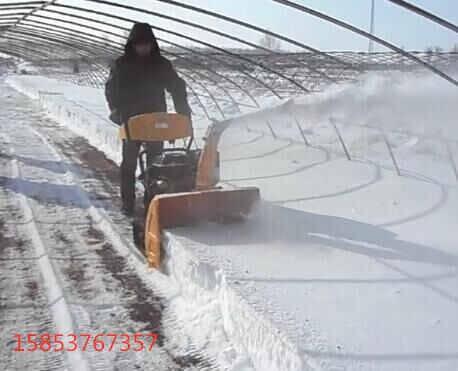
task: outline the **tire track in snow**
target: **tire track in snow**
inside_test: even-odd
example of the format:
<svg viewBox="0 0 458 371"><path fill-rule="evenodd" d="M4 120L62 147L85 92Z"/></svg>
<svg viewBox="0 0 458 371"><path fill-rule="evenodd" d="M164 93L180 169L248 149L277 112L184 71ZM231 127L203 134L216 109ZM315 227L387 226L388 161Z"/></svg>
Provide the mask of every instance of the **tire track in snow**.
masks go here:
<svg viewBox="0 0 458 371"><path fill-rule="evenodd" d="M41 238L37 227L34 220L35 220L32 209L27 199L24 195L19 193L18 196L21 208L25 219L30 221L25 225L28 232L37 257L37 263L40 269L42 278L47 289L48 306L51 311L54 322L56 326L56 332L63 334L71 334L75 333L74 318L71 313L70 309L58 278L56 272L55 268L49 257L47 249ZM70 366L74 370L78 370L85 371L90 369L86 359L78 349L75 351L66 353ZM15 158L11 162L13 178L21 179L21 175L20 168ZM64 343L66 348L70 343L65 337ZM11 155L14 155L14 149L10 147Z"/></svg>
<svg viewBox="0 0 458 371"><path fill-rule="evenodd" d="M9 157L0 156L0 203L1 207L0 212L0 344L0 359L4 369L11 370L11 369L60 370L65 368L65 361L62 354L33 352L21 353L15 352L16 342L13 337L16 333L26 334L39 332L56 333L55 326L47 307L46 289L43 284L40 271L37 266L31 241L26 235L26 224L21 219L21 206L4 188L6 180L3 175L11 176L12 170L9 161ZM4 139L2 145L9 145Z"/></svg>

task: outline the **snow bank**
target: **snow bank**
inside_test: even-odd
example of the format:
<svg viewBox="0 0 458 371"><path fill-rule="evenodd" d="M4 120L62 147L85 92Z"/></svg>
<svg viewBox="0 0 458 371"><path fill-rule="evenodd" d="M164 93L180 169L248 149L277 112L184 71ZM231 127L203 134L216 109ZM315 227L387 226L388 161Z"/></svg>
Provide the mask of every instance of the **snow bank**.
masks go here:
<svg viewBox="0 0 458 371"><path fill-rule="evenodd" d="M444 153L442 139L455 140L452 144L453 149L458 142L458 130L455 123L458 112L458 89L451 84L433 75L419 75L389 72L391 73L372 73L362 76L358 82L330 86L324 92L285 101L273 101L265 100L263 108L257 111L236 116L231 119L231 129L249 130L302 144L306 142L314 146L322 146L335 153L344 155L342 145L332 124L336 124L348 149L354 157L370 160L369 152L378 146L388 156L380 129L387 132L388 138L394 147L435 155L448 156ZM116 126L107 119L108 113L102 89L76 86L68 82L37 76L10 76L7 81L16 88L42 103L52 116L105 152L111 158L119 162L119 143L117 139ZM198 142L208 122L194 122ZM227 135L222 138L222 147L226 139ZM429 143L436 138L436 144Z"/></svg>
<svg viewBox="0 0 458 371"><path fill-rule="evenodd" d="M451 167L450 156L454 157L454 161L458 162L458 128L455 121L458 116L458 89L450 83L430 74L417 75L410 73L367 73L356 82L330 86L323 92L296 98L280 104L273 104L259 111L233 119L235 126L301 145L310 145L344 157L346 149L353 160L376 161L379 165L394 167L385 140L392 146L396 158L422 155L429 160L435 158ZM339 134L346 147L344 149Z"/></svg>
<svg viewBox="0 0 458 371"><path fill-rule="evenodd" d="M186 241L185 245L181 239L168 231L166 235L164 269L181 289L181 294L188 298L187 303L194 302L195 308L185 310L188 314L188 322L199 316L204 317L204 322L217 323L222 325L226 336L234 346L237 353L246 355L245 359L239 359L239 366L249 367L258 370L276 370L280 371L308 370L313 369L304 362L296 345L281 331L262 315L262 310L256 310L242 295L244 290L236 291L233 282L228 282L225 270L220 267L201 260L191 251L198 246L194 245L191 249L192 242ZM203 327L200 336L211 339L211 335L204 332L216 330L211 327ZM209 344L210 347L218 347L218 344Z"/></svg>
<svg viewBox="0 0 458 371"><path fill-rule="evenodd" d="M433 74L417 75L406 73L373 73L363 76L358 83L332 87L320 94L311 95L296 100L297 112L303 112L309 121L316 123L326 121L330 116L340 121L351 124L375 126L387 130L402 129L423 135L431 134L458 139L458 129L456 125L456 119L458 115L458 89L450 83Z"/></svg>
<svg viewBox="0 0 458 371"><path fill-rule="evenodd" d="M7 81L12 87L33 99L38 100L39 104L48 112L50 117L56 121L64 125L77 134L88 140L90 144L102 151L111 159L117 163L121 162L121 142L118 137L118 127L107 119L108 114L107 109L103 110L100 104L94 106L94 100L100 102L101 89L78 87L70 83L59 81L38 76L8 76Z"/></svg>
<svg viewBox="0 0 458 371"><path fill-rule="evenodd" d="M244 120L239 120L240 124L253 126L258 125L265 129L265 120L276 122L272 127L284 136L285 132L280 123L291 120L294 115L303 124L314 126L329 122L331 118L342 124L377 127L388 131L393 130L402 130L409 131L415 134L434 135L458 140L458 129L456 125L456 118L458 114L458 89L450 83L432 74L417 75L409 73L393 72L384 72L366 74L360 77L359 81L330 86L323 92L296 98L276 106L272 104L260 115L254 114L245 116ZM295 138L298 138L298 132L294 131Z"/></svg>

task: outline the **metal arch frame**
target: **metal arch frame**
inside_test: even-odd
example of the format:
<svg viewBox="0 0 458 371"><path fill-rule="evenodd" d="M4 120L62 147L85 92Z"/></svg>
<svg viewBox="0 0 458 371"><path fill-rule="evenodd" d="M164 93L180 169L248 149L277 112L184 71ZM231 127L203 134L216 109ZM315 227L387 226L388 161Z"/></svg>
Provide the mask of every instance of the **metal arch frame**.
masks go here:
<svg viewBox="0 0 458 371"><path fill-rule="evenodd" d="M215 47L214 45L208 43L204 43L208 47L213 47L214 49L227 54L237 59L241 59L251 64L257 65L268 72L275 74L287 80L300 88L304 91L309 91L295 80L294 80L274 70L266 68L264 65L254 62L250 59L246 58L240 58L240 56L228 52L223 49ZM56 0L52 0L51 2L35 2L41 5L27 14L25 14L21 20L34 15L37 10L42 10L49 12L50 8L44 9L49 5L60 7L71 8L82 11L88 12L88 9L73 7L61 4L55 4ZM241 72L251 79L253 79L264 87L271 91L276 97L281 98L279 94L270 86L263 81L243 71L239 71ZM129 9L139 11L157 16L165 17L168 19L172 19L176 21L181 21L175 18L168 17L158 13L149 12L138 8L128 7ZM185 35L174 32L175 36L187 38ZM202 43L200 40L193 39L188 37L187 39L198 43ZM231 38L231 37L230 35L220 33L216 31L217 34ZM221 62L230 67L234 67L222 59ZM113 18L113 14L102 13L105 16ZM108 3L110 2L101 2L113 6L118 6L118 4ZM199 26L188 22L186 24L197 27ZM204 29L210 32L214 30L204 27ZM164 32L171 31L162 28L160 29ZM134 20L123 19L132 23ZM61 20L57 20L64 23L67 21ZM85 0L87 1L98 2L93 0ZM20 23L19 19L16 23ZM101 15L101 12L97 13ZM236 39L232 37L233 40Z"/></svg>
<svg viewBox="0 0 458 371"><path fill-rule="evenodd" d="M193 77L189 74L187 73L183 73L183 71L180 72L186 77L192 81L197 85L201 86L209 95L211 99L214 103L217 109L220 113L223 119L227 119L226 118L225 114L214 95L211 93L205 85L205 84L199 82Z"/></svg>
<svg viewBox="0 0 458 371"><path fill-rule="evenodd" d="M9 35L9 39L12 39L22 43L26 42L30 43L28 47L22 46L22 50L27 50L29 53L34 52L35 55L46 55L46 54L43 54L42 50L49 50L49 42L53 42L53 45L60 45L61 50L72 53L77 55L83 58L91 58L92 54L86 50L85 51L86 47L82 47L83 44L78 40L77 44L81 47L78 49L72 48L66 44L64 45L60 39L52 39L52 40L48 37L44 38L49 41L47 42L42 42L43 36L40 34L31 34L22 30L25 27L21 26L20 27L16 27L12 30L8 30L7 33L12 33L13 35ZM69 37L66 41L72 40L73 42L77 41ZM48 56L53 54L51 53L53 52L47 51ZM90 73L89 77L92 81L93 79ZM30 47L31 43L34 47ZM99 69L103 66L99 65ZM9 45L9 46L11 50L11 45ZM95 71L93 74L96 75Z"/></svg>
<svg viewBox="0 0 458 371"><path fill-rule="evenodd" d="M28 18L28 19L21 21L20 27L31 27L40 28L49 31L53 32L58 28L54 25L49 23L43 22ZM106 47L111 45L105 43L100 42L96 44L91 45L98 48L103 48L107 49ZM83 31L67 28L60 25L60 29L64 29L70 32L84 33ZM29 17L36 17L45 18L56 21L60 21L61 20L49 17L44 17L40 15L33 14ZM7 29L4 33L12 32L18 26ZM89 37L98 40L102 40L101 39L89 34L85 33ZM73 36L72 33L65 32L61 32L62 35L69 35ZM50 27L43 27L48 26ZM96 41L92 40L90 41ZM116 50L111 50L114 51Z"/></svg>
<svg viewBox="0 0 458 371"><path fill-rule="evenodd" d="M219 51L224 51L224 49L214 46L212 44L192 38L184 36L179 33L165 29L155 26L151 27L160 31L167 32L176 36L185 38L191 41L198 42L201 44ZM278 94L274 88L263 81L241 69L237 70L246 76L251 79L255 81L274 94L277 98L282 99L282 97ZM268 72L270 72L283 77L284 75L280 73L276 73L272 70L263 66L263 65L254 62L250 62L249 58L239 58L239 59L247 61L264 69ZM235 66L222 59L218 58L217 60L221 63L227 66L231 67L235 67ZM233 53L227 51L222 54L224 54L236 57L237 55ZM310 92L305 87L300 88L305 92ZM294 83L299 87L302 86L296 83ZM284 77L285 79L290 80L288 77Z"/></svg>
<svg viewBox="0 0 458 371"><path fill-rule="evenodd" d="M53 4L56 6L82 11L105 16L109 18L121 20L132 23L136 21L135 20L106 13L102 12L73 6L69 6L60 4ZM277 98L281 99L281 96L276 93L275 90L264 82L249 74L244 71L239 71L255 81L273 93ZM203 42L175 32L167 29L152 26L152 28L184 38L188 40L197 42L202 44ZM232 68L235 67L226 61L220 59L219 61L224 64ZM255 63L247 59L246 59L250 64ZM235 58L238 56L232 53ZM213 45L208 44L209 48ZM224 51L224 49L218 48L220 50ZM46 11L50 11L48 8ZM212 46L216 49L217 47ZM98 22L93 20L93 22Z"/></svg>
<svg viewBox="0 0 458 371"><path fill-rule="evenodd" d="M9 49L3 49L0 45L0 52L10 55L17 58L22 58L23 56L24 55L19 52L15 52L13 49L12 51Z"/></svg>
<svg viewBox="0 0 458 371"><path fill-rule="evenodd" d="M9 34L18 34L33 40L37 39L42 40L46 40L53 45L60 45L63 51L66 49L74 53L79 53L80 56L82 52L88 53L83 56L89 57L93 55L91 52L90 46L81 42L77 39L67 38L60 38L56 36L42 33L38 31L32 32L32 30L22 27L18 27L13 30L8 31ZM78 46L78 49L74 48L72 45ZM73 45L70 41L74 43ZM46 45L45 43L41 45Z"/></svg>
<svg viewBox="0 0 458 371"><path fill-rule="evenodd" d="M33 42L29 42L29 43L28 47L27 47L23 45L14 45L12 46L10 45L9 49L2 49L3 51L8 53L12 50L13 50L13 54L12 52L11 55L15 55L19 58L23 58L24 54L24 50L25 51L30 54L39 56L40 59L42 55L50 56L49 55L49 53L45 54L43 54L42 50L44 44L40 43L38 43L31 41ZM92 73L89 73L88 78L95 83L94 78ZM25 41L22 39L14 37L13 39L21 42ZM38 51L35 47L35 46L40 49ZM31 43L33 47L30 46Z"/></svg>
<svg viewBox="0 0 458 371"><path fill-rule="evenodd" d="M22 37L15 35L9 37L14 40L22 42L20 43L27 41L28 45L27 47L23 45L16 45L10 46L9 50L10 49L25 51L37 55L43 55L42 49L46 49L49 45L45 43L38 42L34 39L30 40L30 39L26 37ZM90 73L89 77L94 83L95 81L92 75L96 73ZM80 57L86 58L89 56L86 54L81 54ZM50 56L52 52L47 51L45 55ZM22 58L25 53L22 52ZM83 53L81 50L79 53Z"/></svg>
<svg viewBox="0 0 458 371"><path fill-rule="evenodd" d="M232 79L215 71L206 65L196 61L192 61L192 63L199 65L210 73L211 73L227 81L233 85L243 93L247 95L251 99L256 106L252 108L260 108L260 106L256 99L254 98L248 90L244 88ZM172 42L159 38L158 40L188 51L191 53L195 53L192 49L181 46ZM186 60L190 60L190 59L169 51L165 52L177 58ZM213 81L208 76L204 76L211 81ZM220 88L225 89L224 86ZM240 107L241 104L237 102Z"/></svg>
<svg viewBox="0 0 458 371"><path fill-rule="evenodd" d="M122 4L117 4L110 1L104 0L82 0L111 6L118 7L146 14L165 19L169 20L208 32L242 44L243 45L252 47L256 49L263 50L272 53L277 53L272 50L234 36L199 24L194 23L161 13L139 8L133 6ZM320 71L311 68L312 71L320 74L331 81L334 81ZM316 53L320 53L324 55L326 53L315 50L311 47L309 50ZM310 67L306 65L306 67L310 69ZM328 57L332 58L331 56Z"/></svg>
<svg viewBox="0 0 458 371"><path fill-rule="evenodd" d="M47 23L33 20L30 19L26 21L28 23L21 23L20 28L35 29L40 30L46 32L50 32L51 35L56 36L62 35L63 36L68 36L67 40L79 40L84 41L84 45L100 52L104 55L116 55L120 52L121 48L115 46L111 43L101 43L98 39L87 33L83 31L78 30L78 32L72 32L72 30L61 26L59 28L55 27L47 27L52 25Z"/></svg>
<svg viewBox="0 0 458 371"><path fill-rule="evenodd" d="M17 19L13 17L3 17L5 18L0 18L0 21L7 21L9 22L14 21ZM8 23L7 25L6 23L4 27L10 27L8 26L15 24L13 23ZM0 24L3 25L1 22Z"/></svg>
<svg viewBox="0 0 458 371"><path fill-rule="evenodd" d="M275 51L256 44L239 38L204 26L191 22L183 20L180 20L174 17L168 16L160 13L148 11L147 14L181 23L192 27L207 31L216 35L227 38L234 41L238 42L244 45L270 53L281 55L282 54ZM324 73L307 65L306 63L300 63L302 64L311 71L312 71L331 81L336 82ZM135 8L136 11L140 11L139 8ZM129 9L133 9L133 7L129 7ZM121 6L120 4L115 6Z"/></svg>
<svg viewBox="0 0 458 371"><path fill-rule="evenodd" d="M27 12L23 12L21 13L4 13L0 14L0 19L6 18L9 17L13 17L11 18L15 20L19 19L18 16L24 16L24 15L29 13ZM4 10L2 9L0 8L0 10Z"/></svg>
<svg viewBox="0 0 458 371"><path fill-rule="evenodd" d="M448 81L458 87L458 81L444 72L438 69L432 65L420 59L399 47L385 40L371 34L350 24L349 24L338 19L305 6L289 0L270 0L276 3L292 8L319 18L351 31L362 36L372 40L377 43L386 47L422 65L434 73Z"/></svg>
<svg viewBox="0 0 458 371"><path fill-rule="evenodd" d="M13 32L12 29L33 27L38 28L36 24L41 22L31 19L34 17L40 17L45 18L40 11L57 13L56 7L63 7L67 9L74 9L85 12L95 14L100 14L111 19L122 19L127 22L132 23L134 19L120 18L113 14L99 12L85 8L81 8L63 4L56 4L57 0L44 1L12 2L0 5L0 12L8 10L14 12L1 14L0 19L6 21L10 20L15 23L0 24L0 33L9 32ZM71 32L80 33L76 44L71 46L78 46L70 48L68 44L64 45L63 40L58 36L68 34L61 32L55 36L54 44L67 53L92 60L92 65L96 67L96 71L88 73L97 77L100 73L99 70L105 72L106 68L95 62L95 58L99 57L93 53L95 49L105 52L109 55L113 55L118 49L113 45L120 44L110 40L106 40L102 37L85 33L92 40L82 38L82 31L65 28ZM322 63L328 63L333 61L334 65L345 66L347 71L357 71L362 69L356 68L353 61L349 63L333 55L316 50L298 42L267 30L227 16L172 0L153 0L166 3L204 14L260 32L270 35L279 39L313 52L322 59L316 59ZM263 76L259 78L254 74L250 74L245 71L240 70L238 71L258 83L278 97L281 98L276 89L282 89L266 83L273 75L280 76L283 80L288 81L295 86L300 87L306 90L295 76L291 78L280 72L274 68L269 68L262 64L254 62L253 60L245 56L232 53L226 50L219 48L213 44L191 38L185 35L174 32L169 29L154 27L152 28L201 44L218 51L220 56L222 54L229 56L229 60L235 59L247 62L251 65L257 66L267 73L267 77ZM261 47L231 35L223 33L207 27L168 16L162 13L153 12L143 9L133 7L126 5L118 4L105 0L83 0L83 1L107 5L111 7L120 7L155 16L160 17L201 29L215 34L257 48L255 49L273 52L268 49ZM405 63L403 57L407 58L412 61L427 68L458 86L458 82L437 68L421 59L414 54L406 52L394 45L382 39L372 36L377 40L373 40L397 52L401 63ZM273 0L274 2L289 6L318 17L326 21L331 22L363 36L370 38L365 31L359 29L351 25L309 8L304 7L291 1L285 0ZM229 78L210 69L206 62L200 63L207 71L232 82L241 91L250 96L255 104L259 106L256 100L250 94L234 81ZM73 23L68 20L48 17L48 19L66 24ZM159 40L165 42L187 50L184 46L164 39ZM308 61L298 60L302 65L306 65L309 70L313 72L313 66L311 67ZM209 58L208 54L196 52L188 48L189 51L204 58ZM219 62L233 68L236 67L224 59L218 59ZM218 86L228 95L233 102L235 101L231 95L222 86ZM36 46L42 45L44 47L50 45L45 41L41 43L35 43ZM91 19L91 21L97 24L106 23L96 19ZM41 21L42 26L54 27L52 25ZM31 10L27 12L14 13L15 10ZM393 2L409 4L405 1L399 0L400 1L389 0ZM314 72L329 77L324 73L315 69ZM84 25L80 24L79 27L89 29L88 25ZM69 17L75 17L76 15L62 13ZM36 37L44 38L44 35L37 33ZM88 55L82 55L81 50L87 51ZM118 29L126 29L113 25L109 25ZM18 18L13 18L13 14L19 16ZM123 36L111 33L117 37ZM108 30L99 30L104 33ZM211 94L212 101L215 97ZM282 53L271 53L280 55ZM259 68L256 72L260 73ZM209 76L205 77L210 80Z"/></svg>
<svg viewBox="0 0 458 371"><path fill-rule="evenodd" d="M42 1L36 1L18 2L13 2L0 4L0 8L7 7L24 6L33 5L37 5L33 8L35 8L42 5L47 3L47 1L46 1L40 0Z"/></svg>
<svg viewBox="0 0 458 371"><path fill-rule="evenodd" d="M219 82L211 78L207 75L202 73L202 72L194 70L193 73L197 74L213 83L227 95L230 101L235 105L239 106L239 107L243 105L252 108L259 108L259 106L253 106L238 102L235 99L225 87L219 84ZM177 60L182 60L189 61L193 62L188 58L184 57L172 52L168 51L164 52L172 56ZM202 66L208 71L210 72L213 71L205 66ZM180 69L180 71L182 74L184 69ZM243 94L243 89L238 89L241 90ZM213 73L217 74L216 72ZM228 80L231 81L233 80Z"/></svg>
<svg viewBox="0 0 458 371"><path fill-rule="evenodd" d="M38 35L34 35L29 33L25 33L19 30L12 32L10 31L11 35L8 37L13 40L31 43L36 46L42 49L50 47L50 43L44 42L41 41L41 37ZM89 57L91 54L84 53L84 50L77 49L73 49L69 46L65 46L65 47L61 45L60 51L68 50L72 52L72 55L76 55L80 57ZM59 41L52 41L51 46L56 44L60 45Z"/></svg>
<svg viewBox="0 0 458 371"><path fill-rule="evenodd" d="M47 31L46 37L40 32L37 34L32 34L23 30L25 29L29 29L22 19L20 28L17 25L12 29L7 30L7 33L19 34L24 37L22 39L16 38L12 39L23 40L23 41L37 38L40 40L45 39L49 42L53 42L67 46L68 44L63 40L67 41L76 42L79 47L78 54L83 57L89 57L91 54L82 53L83 50L87 51L86 48L89 48L95 44L88 44L86 39L70 37L62 39L59 34L55 34L53 27L41 27L33 24L35 21L28 19L25 21L32 23L32 27ZM196 92L190 86L190 90L193 92L197 99L199 104L203 109L209 120L210 119L209 115ZM102 44L98 45L95 45L99 50L106 51L104 48L107 44ZM216 99L209 91L210 96L220 110L220 108ZM34 40L34 45L41 46L48 45L48 43L38 43ZM66 32L61 32L62 35L73 35ZM31 53L32 51L31 47L26 50ZM38 51L34 49L33 51L35 55ZM111 52L120 50L113 49ZM45 25L53 26L50 23ZM52 32L50 36L49 32Z"/></svg>
<svg viewBox="0 0 458 371"><path fill-rule="evenodd" d="M49 44L43 43L34 39L14 34L9 36L9 39L19 42L15 44L9 44L8 47L11 48L21 49L23 51L32 53L36 55L41 59L48 58L53 55L53 51L49 50ZM83 58L88 57L88 54L82 54L78 56ZM21 57L24 58L24 52ZM25 42L28 45L24 45Z"/></svg>
<svg viewBox="0 0 458 371"><path fill-rule="evenodd" d="M5 4L0 4L0 10L4 11L13 10L31 10L35 8L36 7L30 6L15 6L17 7L10 6L12 7L6 6L1 6Z"/></svg>
<svg viewBox="0 0 458 371"><path fill-rule="evenodd" d="M72 17L80 19L88 20L98 24L104 24L108 26L126 31L127 29L107 22L99 21L95 21L86 17L60 12L54 10L46 9L46 12L53 12ZM209 71L225 79L230 82L244 93L254 102L257 107L259 107L259 105L255 98L245 89L243 88L233 80L230 79L226 76L219 74L214 71L209 69ZM194 54L206 57L206 54L197 51L189 48L187 48L178 43L174 43L163 38L157 38L158 40L180 48L188 51ZM132 23L135 20L127 18L118 16L111 15L103 12L97 12L97 14L109 17L109 18L116 19ZM118 35L106 30L102 30L92 26L84 25L80 26L88 28L116 36L121 38L123 36ZM88 12L88 10L83 8L75 7L70 8L85 12ZM235 67L223 60L218 60L222 63L230 67ZM170 33L171 31L167 31Z"/></svg>
<svg viewBox="0 0 458 371"><path fill-rule="evenodd" d="M48 27L41 26L40 24L35 24L36 22L28 20L31 24L25 23L21 23L20 27L15 28L15 30L19 29L20 30L26 29L31 31L35 30L39 30L45 32L49 32L49 36L55 36L57 37L61 35L63 36L67 35L69 37L65 37L64 40L75 41L80 41L84 43L80 44L88 48L94 48L94 51L98 51L104 53L114 55L120 51L113 46L100 43L94 43L89 39L81 37L81 35L91 36L81 31L77 35L64 31L65 32L56 33L55 29ZM12 29L6 32L14 32Z"/></svg>
<svg viewBox="0 0 458 371"><path fill-rule="evenodd" d="M59 22L72 24L82 28L88 29L92 29L96 31L104 33L108 33L112 35L118 37L122 36L109 31L75 22L71 22L67 20ZM52 24L37 21L31 18L27 18L26 22L44 24L53 28L57 28L57 26ZM223 87L219 86L229 97L233 103L239 105L231 95ZM55 18L35 14L30 17L37 17L51 20L55 20ZM82 31L78 30L79 35L78 36L83 34L88 36L92 38L101 39L95 36ZM117 25L107 24L113 27L117 27L124 31L129 29L118 27ZM115 43L121 47L124 45L110 40L109 39L110 43ZM71 31L75 31L75 30L60 26L60 28L65 29ZM103 44L99 45L99 47L103 47L108 46L106 42ZM41 27L42 29L51 30L51 28L45 27ZM22 22L22 27L29 24ZM116 55L121 49L116 49ZM61 14L71 16L65 12ZM74 36L68 33L61 33L64 34ZM167 54L174 54L166 51ZM216 104L217 104L214 98L212 97ZM34 25L34 27L41 28L39 27ZM208 76L207 79L211 80ZM51 10L45 10L48 12ZM91 19L85 18L87 20Z"/></svg>
<svg viewBox="0 0 458 371"><path fill-rule="evenodd" d="M108 33L112 35L117 37L121 37L121 35L115 34L115 33L90 26L75 22L69 22L68 20L64 22L73 24L82 28L88 28L104 33ZM225 88L220 86L217 84L229 97L232 101L234 103L238 105L240 105L241 104L235 101L235 100ZM105 22L105 24L110 26L113 27L118 27L116 28L121 29L124 31L128 30L127 28L123 28L119 26L115 25L109 24ZM46 17L41 15L36 15L35 13L34 17L40 17L53 20L54 18L50 17ZM167 51L164 51L165 53L173 55L174 54ZM65 13L58 12L62 14L70 16L72 16ZM115 43L121 46L123 46L123 45L119 43ZM87 18L86 18L84 17L85 20L92 20ZM208 79L211 80L208 76L204 76ZM215 83L217 82L213 80L214 84ZM27 21L31 21L30 19ZM112 42L111 39L110 42ZM182 58L184 57L179 57Z"/></svg>
<svg viewBox="0 0 458 371"><path fill-rule="evenodd" d="M194 89L192 86L188 85L188 87L196 99L198 103L199 107L200 106L208 120L211 121L211 117L205 106L202 102L199 95Z"/></svg>
<svg viewBox="0 0 458 371"><path fill-rule="evenodd" d="M208 92L217 106L223 117L225 117L224 113L219 106L212 93L208 91L204 84L198 83L200 85ZM234 104L239 105L235 100L225 88L220 86L217 82L213 80L214 83L221 89L225 92ZM44 25L53 27L54 25L47 23L34 20L29 18L25 22L44 24ZM78 36L83 35L93 38L100 39L95 36L87 33L83 31L78 30ZM119 44L119 49L113 46L113 50L118 54L121 49L122 51L123 44L115 42L118 46ZM82 28L88 28L88 26L75 22L71 22L65 21L66 23L70 23ZM34 13L33 17L38 17L47 19L54 20L54 18L35 14ZM64 29L70 31L76 31L69 28L59 26L59 29ZM106 32L105 30L99 29L94 28L96 27L91 27L91 28L100 32ZM109 34L119 37L121 36L111 32ZM47 27L43 27L40 29L53 30ZM29 24L23 22L21 27ZM108 43L104 43L102 47L108 46ZM164 51L165 53L174 55L168 51ZM109 39L110 43L115 43L114 41L110 40ZM69 35L74 35L67 33L62 33ZM209 77L205 76L207 79L211 80ZM35 26L39 29L41 27ZM195 78L191 80L196 81ZM180 58L184 59L184 57L180 57Z"/></svg>
<svg viewBox="0 0 458 371"><path fill-rule="evenodd" d="M198 7L172 0L153 0L189 10L210 16L214 18L238 25L273 37L293 45L300 47L313 53L321 56L327 59L334 60L335 62L347 67L348 68L352 68L355 67L345 62L340 60L334 56L330 55L325 52L321 51L310 46L287 37L258 26L250 24L234 18ZM105 1L103 0L85 0L88 1Z"/></svg>
<svg viewBox="0 0 458 371"><path fill-rule="evenodd" d="M71 41L75 45L76 45L80 48L75 50L68 47L68 45L63 43L61 38L57 37L59 35L55 35L55 37L49 38L55 34L50 35L48 29L45 37L40 30L40 32L36 32L32 34L26 31L31 31L29 28L22 25L19 27L15 27L13 32L13 30L7 31L10 33L21 36L22 40L34 40L34 42L37 37L40 41L43 38L56 44L66 45L64 49L62 46L62 50L66 50L70 52L76 53L79 57L88 58L92 58L91 50L92 44L89 44L80 38L76 39L72 37L64 38L65 41ZM94 63L94 67L103 68L102 64ZM38 45L47 46L47 44L39 43L34 43ZM100 46L99 48L102 52L103 50ZM33 28L32 31L36 31Z"/></svg>
<svg viewBox="0 0 458 371"><path fill-rule="evenodd" d="M43 10L47 7L53 5L57 0L48 0L43 3L43 4L36 7L23 15L23 17L17 20L10 28L14 28L16 26L22 21L26 19L35 12Z"/></svg>
<svg viewBox="0 0 458 371"><path fill-rule="evenodd" d="M34 50L30 50L29 48L24 48L21 46L13 46L7 49L3 48L2 44L1 46L0 44L0 51L2 51L4 53L10 53L10 51L12 51L11 54L19 58L23 58L24 54L24 51L26 51L32 54L34 54L38 56L40 56L40 54Z"/></svg>
<svg viewBox="0 0 458 371"><path fill-rule="evenodd" d="M34 14L33 17L35 17L52 21L56 21L62 23L66 25L74 25L82 28L87 30L91 30L99 32L103 34L109 34L117 37L122 38L122 36L109 31L98 28L88 25L67 20L63 20L52 17L39 14ZM59 25L60 28L75 32L82 33L91 38L96 39L103 45L109 45L114 41L108 39L87 33L87 32L69 28L64 26ZM79 19L83 19L89 21L96 22L88 18L84 18L79 16L47 9L46 12L54 13L71 17ZM53 26L57 28L57 26L49 23L33 20L34 22L39 23L45 24L49 26ZM103 22L103 24L125 30L127 29L117 26ZM29 18L27 21L31 21ZM96 23L101 23L100 21ZM116 43L120 45L120 43Z"/></svg>
<svg viewBox="0 0 458 371"><path fill-rule="evenodd" d="M295 85L304 92L309 92L309 90L280 72L272 70L262 64L228 51L213 44L184 35L184 34L159 27L152 27L153 28L165 32L172 33L176 36L181 37L193 42L200 44L218 51L224 54L257 66L286 80ZM186 24L190 26L205 30L210 32L211 29L189 22L185 21L159 13L121 4L118 4L103 0L82 0L85 1L98 3L135 11L146 14L171 20L182 24ZM229 35L213 30L214 33L233 39L236 39ZM54 6L63 7L71 7L63 4L54 4ZM89 11L95 14L100 14L100 12L93 10ZM238 39L245 44L247 44L244 40ZM274 91L271 91L280 98Z"/></svg>
<svg viewBox="0 0 458 371"><path fill-rule="evenodd" d="M420 7L403 0L387 0L394 4L402 7L421 16L430 20L436 23L457 33L458 33L458 26L447 20L436 15L421 8Z"/></svg>
<svg viewBox="0 0 458 371"><path fill-rule="evenodd" d="M12 48L16 48L16 49L20 48L25 51L29 51L39 56L43 56L39 58L48 57L53 54L48 50L44 44L40 43L36 43L35 41L29 42L27 46L23 44L26 40L15 35L11 36L8 38L17 42L14 44L9 43L8 45L3 45Z"/></svg>

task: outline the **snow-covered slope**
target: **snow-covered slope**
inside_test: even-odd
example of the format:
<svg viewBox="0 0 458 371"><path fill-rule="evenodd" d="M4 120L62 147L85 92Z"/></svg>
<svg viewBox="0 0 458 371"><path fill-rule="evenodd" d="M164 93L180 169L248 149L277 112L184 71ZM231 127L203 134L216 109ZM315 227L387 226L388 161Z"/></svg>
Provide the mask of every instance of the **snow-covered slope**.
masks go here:
<svg viewBox="0 0 458 371"><path fill-rule="evenodd" d="M239 354L246 354L235 369L280 370L319 369L328 370L458 370L458 321L456 306L458 302L458 239L454 231L458 222L458 190L451 157L456 162L458 149L456 141L457 92L432 77L405 77L398 75L370 76L359 85L334 88L320 95L297 99L268 112L242 119L225 136L221 148L223 181L235 185L255 185L260 187L264 201L255 215L240 226L205 224L195 228L183 228L167 232L165 270L185 297L198 299L191 312L184 301L181 312L190 322L202 324L202 337L211 339L212 324L219 323ZM42 101L54 116L102 147L111 157L116 157L115 127L110 128L106 137L101 134L110 124L96 119L97 114L106 115L102 92L82 93L79 87L60 87L47 80L46 90L62 92L62 96L42 95ZM14 85L35 95L44 80L32 80L29 76L9 79ZM340 130L352 161L347 161L333 123ZM391 145L402 176L396 174L385 140ZM67 101L75 101L87 110L80 116L72 116L77 110ZM103 128L91 131L90 125L80 124L83 119ZM306 140L299 131L296 119Z"/></svg>

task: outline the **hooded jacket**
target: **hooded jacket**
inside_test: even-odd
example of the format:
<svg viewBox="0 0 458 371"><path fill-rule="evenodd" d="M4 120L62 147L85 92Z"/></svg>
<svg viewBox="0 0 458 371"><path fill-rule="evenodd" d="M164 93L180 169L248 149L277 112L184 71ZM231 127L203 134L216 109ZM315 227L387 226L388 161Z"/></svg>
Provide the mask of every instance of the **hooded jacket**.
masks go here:
<svg viewBox="0 0 458 371"><path fill-rule="evenodd" d="M116 60L111 67L110 74L105 86L105 95L111 112L110 119L119 125L125 123L132 116L145 113L156 112L167 112L167 107L165 96L165 89L172 95L176 112L190 116L191 112L187 99L186 84L177 74L170 61L161 55L158 43L150 26L146 23L136 23L130 32L123 55ZM134 43L139 42L151 42L152 46L151 55L142 58L135 53Z"/></svg>

